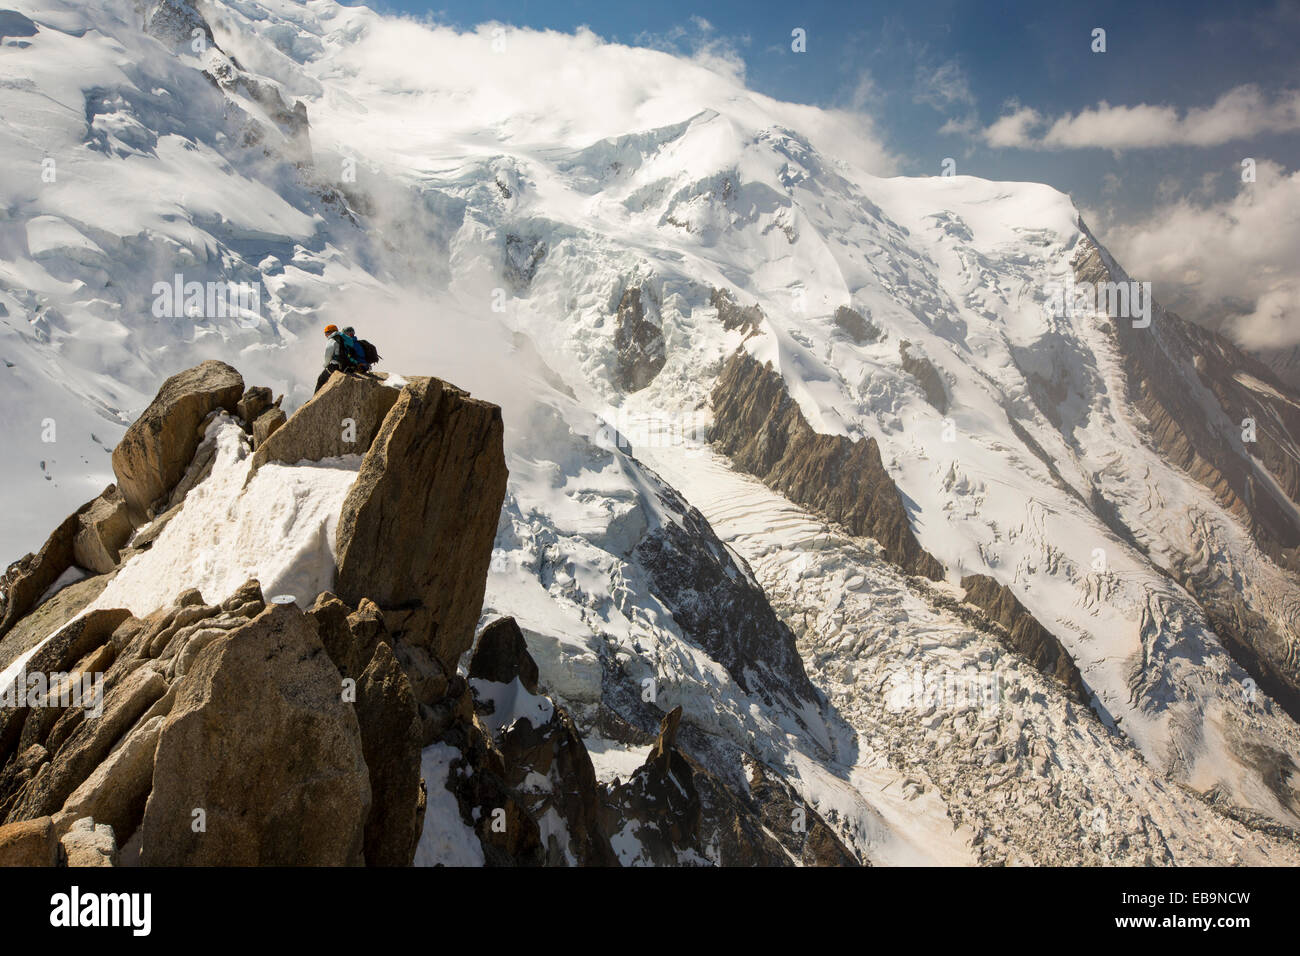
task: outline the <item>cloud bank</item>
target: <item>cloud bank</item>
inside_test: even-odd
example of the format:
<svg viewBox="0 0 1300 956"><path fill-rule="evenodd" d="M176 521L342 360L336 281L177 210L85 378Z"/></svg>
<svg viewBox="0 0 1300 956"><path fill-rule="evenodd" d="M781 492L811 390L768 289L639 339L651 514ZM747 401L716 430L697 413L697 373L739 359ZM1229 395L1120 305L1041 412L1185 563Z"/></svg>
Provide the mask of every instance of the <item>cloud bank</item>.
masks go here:
<svg viewBox="0 0 1300 956"><path fill-rule="evenodd" d="M1246 348L1271 349L1300 345L1300 170L1289 172L1274 162L1259 161L1256 183L1243 183L1232 198L1216 202L1185 198L1160 204L1138 223L1112 225L1103 229L1103 241L1131 273L1154 280L1157 299L1186 317L1220 329Z"/></svg>
<svg viewBox="0 0 1300 956"><path fill-rule="evenodd" d="M1211 106L1189 109L1181 113L1173 107L1156 105L1115 106L1105 103L1053 119L1028 106L1016 106L983 130L980 136L989 147L1039 150L1058 150L1096 148L1115 150L1145 149L1176 146L1201 147L1215 146L1263 134L1300 131L1300 90L1286 90L1270 98L1255 85L1241 85L1223 94Z"/></svg>

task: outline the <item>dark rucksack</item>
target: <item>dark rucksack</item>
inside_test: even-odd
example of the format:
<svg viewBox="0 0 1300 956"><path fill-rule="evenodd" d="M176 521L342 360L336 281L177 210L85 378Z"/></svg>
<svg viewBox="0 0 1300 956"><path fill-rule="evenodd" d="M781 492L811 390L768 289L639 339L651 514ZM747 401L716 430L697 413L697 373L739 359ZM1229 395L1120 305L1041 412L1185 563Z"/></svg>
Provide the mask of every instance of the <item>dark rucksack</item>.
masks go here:
<svg viewBox="0 0 1300 956"><path fill-rule="evenodd" d="M367 340L357 339L356 344L363 358L364 365L372 366L379 362L381 358L375 346Z"/></svg>

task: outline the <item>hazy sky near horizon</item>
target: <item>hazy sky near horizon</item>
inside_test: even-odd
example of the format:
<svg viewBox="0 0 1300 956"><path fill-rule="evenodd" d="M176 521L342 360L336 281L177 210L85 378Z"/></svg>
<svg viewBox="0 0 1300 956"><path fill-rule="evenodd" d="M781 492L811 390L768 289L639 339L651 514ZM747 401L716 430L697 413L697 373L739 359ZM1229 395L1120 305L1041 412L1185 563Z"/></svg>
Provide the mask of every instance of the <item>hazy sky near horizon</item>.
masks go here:
<svg viewBox="0 0 1300 956"><path fill-rule="evenodd" d="M1252 345L1282 344L1277 331L1300 321L1300 0L1223 4L1197 0L1077 4L888 0L866 3L666 0L652 5L512 0L460 3L443 0L371 0L370 7L466 31L484 23L569 33L585 27L608 42L666 50L736 72L750 89L776 98L858 113L895 161L894 173L933 176L951 158L958 172L992 179L1042 181L1070 194L1096 231L1130 269L1165 285L1164 302L1214 325L1231 319L1240 338ZM792 50L794 30L804 30L806 50ZM1105 31L1105 52L1095 51L1097 28Z"/></svg>

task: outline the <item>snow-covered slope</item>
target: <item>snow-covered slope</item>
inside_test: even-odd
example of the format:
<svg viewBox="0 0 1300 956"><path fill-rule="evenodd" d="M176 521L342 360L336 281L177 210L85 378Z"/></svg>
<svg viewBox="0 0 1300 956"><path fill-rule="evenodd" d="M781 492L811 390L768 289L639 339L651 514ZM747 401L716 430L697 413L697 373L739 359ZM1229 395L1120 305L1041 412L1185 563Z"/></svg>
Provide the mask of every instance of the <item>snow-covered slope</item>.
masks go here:
<svg viewBox="0 0 1300 956"><path fill-rule="evenodd" d="M684 706L684 745L737 787L750 757L779 769L861 855L876 862L1291 861L1300 813L1300 728L1227 650L1184 568L1219 569L1274 644L1281 683L1295 673L1300 586L1241 507L1172 447L1134 398L1133 347L1106 313L1053 314L1045 305L1096 248L1068 197L1039 184L873 176L886 162L841 116L759 97L717 66L550 33L439 30L324 1L18 3L32 27L0 43L0 297L0 356L7 560L36 547L53 524L112 480L107 453L164 375L209 357L223 358L300 404L315 378L323 324L355 325L395 372L434 372L503 407L511 476L484 613L517 617L551 694L571 707L600 764L624 766L666 709ZM815 432L877 443L921 546L944 566L944 582L911 582L872 547L734 470L705 444L718 372L738 348L771 365ZM1065 646L1094 697L1084 711L962 609L962 577L992 576ZM1230 421L1239 411L1205 387L1170 318L1155 307L1147 331L1183 373L1208 422ZM1001 696L969 709L891 698L901 679L927 687L951 674L996 681ZM248 283L254 304L220 315L206 303L165 301L177 275L183 283ZM1232 454L1278 509L1298 510L1291 492L1238 441Z"/></svg>

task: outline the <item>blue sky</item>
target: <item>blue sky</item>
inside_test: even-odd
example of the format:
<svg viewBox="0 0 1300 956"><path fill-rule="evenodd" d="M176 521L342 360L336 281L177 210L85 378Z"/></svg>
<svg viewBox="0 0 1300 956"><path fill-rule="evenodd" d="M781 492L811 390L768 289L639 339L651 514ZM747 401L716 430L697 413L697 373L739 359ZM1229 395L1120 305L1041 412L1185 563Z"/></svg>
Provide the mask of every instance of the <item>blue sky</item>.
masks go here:
<svg viewBox="0 0 1300 956"><path fill-rule="evenodd" d="M593 2L371 0L373 9L419 16L463 30L487 22L570 33L583 25L606 40L696 55L703 51L741 62L749 88L780 99L859 111L906 175L934 175L949 156L959 172L993 179L1042 181L1071 194L1096 231L1129 268L1165 281L1168 302L1211 324L1251 315L1259 328L1291 326L1300 334L1300 164L1300 0L1213 3L1202 0L1074 3L935 0L837 3L822 0L630 4ZM1248 157L1259 165L1258 182L1243 186L1240 163ZM791 30L806 30L807 52L791 51ZM1106 30L1106 52L1092 52L1092 31ZM1201 237L1197 248L1180 253L1189 230ZM1271 302L1272 316L1259 314L1261 301Z"/></svg>

